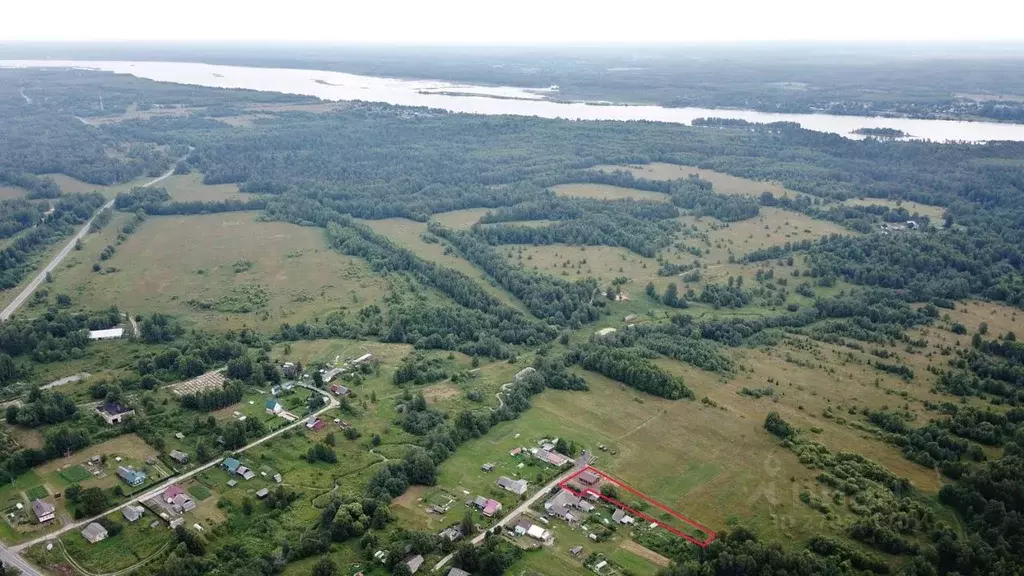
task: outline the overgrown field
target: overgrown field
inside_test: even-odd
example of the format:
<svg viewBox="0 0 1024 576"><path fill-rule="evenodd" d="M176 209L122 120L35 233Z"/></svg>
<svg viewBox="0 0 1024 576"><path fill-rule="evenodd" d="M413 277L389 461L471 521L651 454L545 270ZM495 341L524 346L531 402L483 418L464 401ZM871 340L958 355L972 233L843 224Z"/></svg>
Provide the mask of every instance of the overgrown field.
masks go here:
<svg viewBox="0 0 1024 576"><path fill-rule="evenodd" d="M328 249L320 230L281 223L256 221L253 213L232 213L212 215L150 218L106 260L101 261L100 253L116 233L113 222L99 237L89 236L85 249L72 255L56 274L50 291L68 293L79 306L94 309L114 305L129 311L158 311L177 315L197 325L226 329L242 327L272 328L286 322L302 320L340 308L365 306L381 299L386 293L386 281L371 274L363 262ZM99 273L91 269L94 262L103 267Z"/></svg>

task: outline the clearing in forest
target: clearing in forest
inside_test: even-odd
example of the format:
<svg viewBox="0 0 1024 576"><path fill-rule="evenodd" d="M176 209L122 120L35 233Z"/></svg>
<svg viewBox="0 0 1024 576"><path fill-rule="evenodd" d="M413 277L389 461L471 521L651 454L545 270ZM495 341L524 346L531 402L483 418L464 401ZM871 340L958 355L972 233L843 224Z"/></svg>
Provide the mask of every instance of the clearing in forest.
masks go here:
<svg viewBox="0 0 1024 576"><path fill-rule="evenodd" d="M207 215L150 217L105 262L98 256L106 244L113 244L117 226L113 222L99 234L87 236L85 249L75 252L57 272L50 292L68 293L78 306L94 310L115 304L124 310L171 313L212 330L232 329L247 326L262 329L276 329L283 322L299 322L338 308L359 308L378 301L387 293L386 281L373 273L362 259L345 256L328 247L322 230L279 222L258 222L250 211ZM100 263L103 272L93 272L93 264Z"/></svg>
<svg viewBox="0 0 1024 576"><path fill-rule="evenodd" d="M936 224L940 223L945 213L945 207L923 204L906 200L895 201L897 200L870 198L855 198L846 200L842 204L857 206L882 206L893 209L901 207L907 210L912 217L915 213L922 215L927 216Z"/></svg>
<svg viewBox="0 0 1024 576"><path fill-rule="evenodd" d="M604 165L596 166L592 169L608 172L619 170L630 172L634 177L652 180L674 180L684 178L694 174L705 180L712 182L715 191L719 193L751 196L756 197L760 196L762 192L768 191L777 197L785 195L794 196L798 193L788 189L777 183L752 180L698 167L665 163L653 163L638 165Z"/></svg>
<svg viewBox="0 0 1024 576"><path fill-rule="evenodd" d="M244 200L252 197L240 193L236 184L205 185L202 181L202 174L195 173L182 175L173 175L160 182L157 186L166 188L172 200L184 202L191 201L217 201L233 199Z"/></svg>
<svg viewBox="0 0 1024 576"><path fill-rule="evenodd" d="M563 184L554 186L550 189L558 196L591 198L601 200L618 200L625 199L644 200L660 202L669 202L669 196L663 193L647 191L610 185L585 183L575 183L573 184Z"/></svg>

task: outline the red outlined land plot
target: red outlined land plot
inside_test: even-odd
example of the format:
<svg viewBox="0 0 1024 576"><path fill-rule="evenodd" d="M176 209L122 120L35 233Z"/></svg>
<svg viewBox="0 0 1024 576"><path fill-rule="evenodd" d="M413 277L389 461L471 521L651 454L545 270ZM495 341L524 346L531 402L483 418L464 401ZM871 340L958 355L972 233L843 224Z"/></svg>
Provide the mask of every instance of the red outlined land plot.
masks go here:
<svg viewBox="0 0 1024 576"><path fill-rule="evenodd" d="M592 494L638 517L645 519L698 546L705 548L715 540L716 534L706 527L669 508L665 505L649 497L643 493L614 478L592 466L587 466L574 474L560 484L560 488L564 489L579 497L585 498ZM602 482L607 482L641 499L687 525L709 536L701 540L644 513L634 509L619 501L601 494L597 486ZM590 474L583 479L594 477L599 479L595 482L585 482L577 479L586 472Z"/></svg>

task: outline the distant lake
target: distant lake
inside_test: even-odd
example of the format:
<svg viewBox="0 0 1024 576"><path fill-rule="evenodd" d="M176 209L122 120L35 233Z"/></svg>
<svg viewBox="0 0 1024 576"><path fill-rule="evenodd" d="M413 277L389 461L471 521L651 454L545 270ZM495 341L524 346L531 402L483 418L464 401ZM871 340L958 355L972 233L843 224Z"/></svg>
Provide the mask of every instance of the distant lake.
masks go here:
<svg viewBox="0 0 1024 576"><path fill-rule="evenodd" d="M546 99L557 92L548 87L533 89L479 86L436 81L382 78L327 71L213 65L200 63L105 61L0 60L0 67L49 67L93 69L128 74L151 80L223 88L239 88L313 96L326 100L341 101L356 100L442 109L454 112L493 115L515 115L578 120L643 120L687 124L698 118L713 117L745 120L758 123L795 122L808 129L858 138L854 131L865 128L889 128L902 131L914 138L944 142L948 140L967 141L1024 140L1024 124L847 116L823 114L781 114L744 110L696 108L667 108L658 106L593 103L561 103Z"/></svg>

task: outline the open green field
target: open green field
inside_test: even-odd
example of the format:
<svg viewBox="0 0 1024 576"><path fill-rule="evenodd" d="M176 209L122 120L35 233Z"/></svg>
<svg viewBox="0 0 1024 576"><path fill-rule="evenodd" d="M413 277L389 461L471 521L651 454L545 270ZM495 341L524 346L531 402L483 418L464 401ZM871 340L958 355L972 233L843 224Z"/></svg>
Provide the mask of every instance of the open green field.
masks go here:
<svg viewBox="0 0 1024 576"><path fill-rule="evenodd" d="M639 165L607 165L595 166L593 170L602 170L608 172L619 170L630 172L634 177L655 180L673 180L687 177L694 174L705 180L712 182L715 191L720 193L753 196L758 196L765 191L771 191L776 197L785 195L796 196L795 192L773 182L763 182L739 177L693 166L678 165L659 162Z"/></svg>
<svg viewBox="0 0 1024 576"><path fill-rule="evenodd" d="M601 200L617 200L624 199L645 200L659 202L668 202L670 197L666 194L603 184L576 183L572 184L563 184L554 186L550 189L557 195L561 196L591 198Z"/></svg>
<svg viewBox="0 0 1024 576"><path fill-rule="evenodd" d="M202 183L202 174L195 173L180 175L173 175L162 181L157 186L166 188L173 201L217 201L233 199L245 199L245 195L239 193L237 185L232 184L208 185Z"/></svg>
<svg viewBox="0 0 1024 576"><path fill-rule="evenodd" d="M699 398L707 396L717 407L696 401L669 401L637 393L594 373L584 373L592 389L587 392L546 391L532 400L533 407L515 421L500 423L483 438L468 442L440 468L439 485L454 491L483 491L494 479L479 469L482 462L497 462L499 475L519 470L507 454L513 447L534 445L535 438L559 436L583 445L598 457L595 465L637 489L713 529L721 530L737 522L755 529L759 534L795 544L821 532L840 534L836 523L825 523L819 515L797 499L798 492L816 487L816 472L801 465L792 453L783 449L761 427L766 413L773 409L801 427L819 427L823 432L815 437L834 451L849 450L861 453L912 481L923 492L933 494L940 488L933 472L908 461L895 449L869 437L853 427L837 424L820 416L826 406L880 406L895 402L887 390L906 390L921 400L934 398L922 384L885 377L851 363L838 368L836 375L790 362L800 350L784 346L770 353L754 350L740 350L730 353L747 369L728 379L669 360L658 360L659 365L683 377ZM779 381L778 397L755 399L737 394L741 387L762 387L769 376ZM597 444L607 445L608 451L597 451ZM880 377L884 386L874 386L875 377Z"/></svg>
<svg viewBox="0 0 1024 576"><path fill-rule="evenodd" d="M271 330L284 322L298 322L338 308L357 308L374 302L386 294L385 281L371 273L363 261L345 256L328 248L322 231L283 223L255 221L255 213L237 213L149 218L103 265L118 269L111 273L94 273L90 267L106 244L106 238L89 238L85 248L57 272L51 291L69 293L78 305L92 309L115 305L126 311L164 312L177 315L207 329L223 330L245 326Z"/></svg>
<svg viewBox="0 0 1024 576"><path fill-rule="evenodd" d="M917 214L928 216L933 222L937 223L943 218L945 211L943 207L918 203L913 201L905 200L896 201L887 199L869 198L846 199L842 204L857 206L883 206L894 209L900 207L905 209L912 215Z"/></svg>

